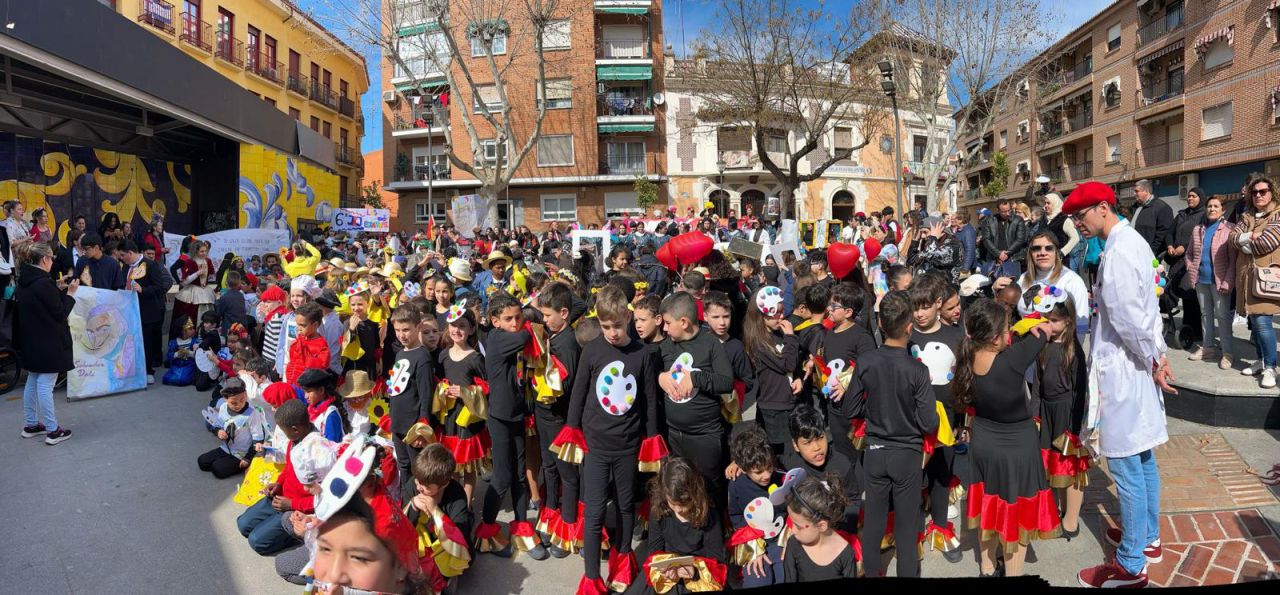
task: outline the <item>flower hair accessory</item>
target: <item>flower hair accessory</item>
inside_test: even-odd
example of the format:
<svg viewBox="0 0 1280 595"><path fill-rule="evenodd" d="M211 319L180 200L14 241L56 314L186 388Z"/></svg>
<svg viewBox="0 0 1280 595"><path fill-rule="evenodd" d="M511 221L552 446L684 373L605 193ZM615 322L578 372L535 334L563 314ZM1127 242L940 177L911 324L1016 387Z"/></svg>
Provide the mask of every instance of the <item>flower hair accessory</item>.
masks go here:
<svg viewBox="0 0 1280 595"><path fill-rule="evenodd" d="M467 301L465 298L452 305L448 310L446 322L452 324L464 316L467 310Z"/></svg>
<svg viewBox="0 0 1280 595"><path fill-rule="evenodd" d="M762 314L768 317L774 317L782 312L783 300L782 292L778 287L772 286L766 286L760 290L756 298L756 306Z"/></svg>

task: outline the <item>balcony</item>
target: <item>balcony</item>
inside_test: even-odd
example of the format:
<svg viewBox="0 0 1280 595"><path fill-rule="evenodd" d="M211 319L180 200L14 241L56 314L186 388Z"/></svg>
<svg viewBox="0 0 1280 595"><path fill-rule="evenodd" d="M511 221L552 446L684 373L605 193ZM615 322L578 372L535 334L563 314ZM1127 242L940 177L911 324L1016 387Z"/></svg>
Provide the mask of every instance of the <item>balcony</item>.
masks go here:
<svg viewBox="0 0 1280 595"><path fill-rule="evenodd" d="M980 197L981 193L980 189L974 188L976 189L970 189L965 191L964 196L964 200L968 202L976 201Z"/></svg>
<svg viewBox="0 0 1280 595"><path fill-rule="evenodd" d="M1181 27L1184 21L1184 11L1182 6L1178 6L1174 11L1167 12L1163 17L1157 18L1138 30L1136 47L1140 48L1164 35Z"/></svg>
<svg viewBox="0 0 1280 595"><path fill-rule="evenodd" d="M308 96L308 90L310 86L310 79L306 76L291 70L288 75L287 82L287 86L288 90L305 98Z"/></svg>
<svg viewBox="0 0 1280 595"><path fill-rule="evenodd" d="M907 162L906 169L910 174L916 177L923 177L925 170L926 162L922 160L913 160Z"/></svg>
<svg viewBox="0 0 1280 595"><path fill-rule="evenodd" d="M649 121L651 121L655 111L648 105L647 97L637 96L601 96L597 102L598 116L650 116Z"/></svg>
<svg viewBox="0 0 1280 595"><path fill-rule="evenodd" d="M355 165L357 156L358 154L355 148L339 144L335 146L335 156L337 161L342 164L349 165Z"/></svg>
<svg viewBox="0 0 1280 595"><path fill-rule="evenodd" d="M319 84L316 80L312 79L310 84L309 95L310 99L327 108L336 112L338 107L338 97L331 87Z"/></svg>
<svg viewBox="0 0 1280 595"><path fill-rule="evenodd" d="M648 40L640 38L605 38L597 39L596 50L596 60L649 60L651 57Z"/></svg>
<svg viewBox="0 0 1280 595"><path fill-rule="evenodd" d="M1066 121L1067 127L1067 132L1072 133L1080 131L1092 126L1093 122L1092 111L1092 105L1087 105L1078 112L1068 117Z"/></svg>
<svg viewBox="0 0 1280 595"><path fill-rule="evenodd" d="M600 160L600 175L614 175L633 176L656 172L656 155L649 156L643 153L627 152L619 154L612 154ZM651 160L655 163L649 165Z"/></svg>
<svg viewBox="0 0 1280 595"><path fill-rule="evenodd" d="M251 52L247 54L246 71L269 81L277 85L284 85L284 64L280 62L272 60L268 54L260 52L257 53Z"/></svg>
<svg viewBox="0 0 1280 595"><path fill-rule="evenodd" d="M353 100L347 97L339 97L339 108L338 110L340 114L349 118L354 117L355 111L355 104Z"/></svg>
<svg viewBox="0 0 1280 595"><path fill-rule="evenodd" d="M1142 147L1137 151L1139 159L1139 167L1150 167L1183 160L1183 142L1180 138L1179 140L1156 145Z"/></svg>
<svg viewBox="0 0 1280 595"><path fill-rule="evenodd" d="M1165 81L1159 83L1144 85L1141 90L1140 102L1143 107L1162 102L1183 95L1183 78L1180 74L1176 76L1171 76Z"/></svg>
<svg viewBox="0 0 1280 595"><path fill-rule="evenodd" d="M175 32L173 5L162 0L142 0L137 21L150 26L171 35Z"/></svg>
<svg viewBox="0 0 1280 595"><path fill-rule="evenodd" d="M447 162L445 163L421 164L413 166L413 181L444 180L451 180L451 169Z"/></svg>
<svg viewBox="0 0 1280 595"><path fill-rule="evenodd" d="M1077 64L1070 70L1064 71L1064 84L1070 84L1086 77L1092 73L1092 65L1091 60L1085 60Z"/></svg>
<svg viewBox="0 0 1280 595"><path fill-rule="evenodd" d="M1055 118L1047 123L1042 122L1041 129L1039 137L1041 142L1052 140L1062 136L1065 132L1065 128L1062 119Z"/></svg>
<svg viewBox="0 0 1280 595"><path fill-rule="evenodd" d="M245 47L244 42L229 35L219 35L215 47L215 55L217 58L230 63L236 66L243 68L245 64Z"/></svg>
<svg viewBox="0 0 1280 595"><path fill-rule="evenodd" d="M971 154L965 161L965 167L970 169L989 166L993 155L992 151L988 150L984 150Z"/></svg>
<svg viewBox="0 0 1280 595"><path fill-rule="evenodd" d="M431 136L438 136L446 134L444 126L436 123L430 118L418 117L414 119L410 120L397 115L393 127L392 136L396 138L423 138Z"/></svg>
<svg viewBox="0 0 1280 595"><path fill-rule="evenodd" d="M206 53L213 53L213 30L211 24L198 20L195 15L183 13L182 18L182 29L179 37L181 42L192 46Z"/></svg>
<svg viewBox="0 0 1280 595"><path fill-rule="evenodd" d="M403 58L405 65L395 64L393 73L392 84L397 85L409 84L411 87L429 81L443 81L445 77L443 70L437 65L433 59L425 57L409 57Z"/></svg>
<svg viewBox="0 0 1280 595"><path fill-rule="evenodd" d="M1092 177L1092 161L1088 161L1066 167L1068 180L1078 182L1087 180Z"/></svg>

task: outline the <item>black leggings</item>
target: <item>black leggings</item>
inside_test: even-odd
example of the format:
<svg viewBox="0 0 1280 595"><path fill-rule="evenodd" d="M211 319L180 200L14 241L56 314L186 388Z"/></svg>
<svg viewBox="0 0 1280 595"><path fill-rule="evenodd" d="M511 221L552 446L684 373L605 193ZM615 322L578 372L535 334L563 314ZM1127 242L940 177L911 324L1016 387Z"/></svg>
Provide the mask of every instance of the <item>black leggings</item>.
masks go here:
<svg viewBox="0 0 1280 595"><path fill-rule="evenodd" d="M601 534L606 514L606 506L611 490L619 515L619 527L616 535L611 535L611 542L616 551L624 554L630 551L634 527L634 502L633 493L638 467L638 452L623 454L604 454L589 450L582 466L582 481L585 520L584 524L583 551L586 578L600 579Z"/></svg>
<svg viewBox="0 0 1280 595"><path fill-rule="evenodd" d="M940 527L945 527L948 519L948 510L955 455L952 447L938 446L930 458L924 470L925 482L929 495L930 514L932 522Z"/></svg>
<svg viewBox="0 0 1280 595"><path fill-rule="evenodd" d="M218 479L223 479L244 473L240 466L240 459L220 448L216 448L199 456L197 461L198 466L201 471L210 472Z"/></svg>
<svg viewBox="0 0 1280 595"><path fill-rule="evenodd" d="M492 440L493 474L484 496L482 519L485 524L495 523L503 499L510 493L515 522L526 522L528 518L529 493L525 475L525 429L523 420L509 422L489 417L486 425Z"/></svg>
<svg viewBox="0 0 1280 595"><path fill-rule="evenodd" d="M921 513L920 451L902 448L880 448L865 451L864 458L866 473L866 497L863 505L866 512L861 537L864 570L867 577L882 576L880 545L884 537L890 505L895 512L894 533L898 577L919 577L919 560L916 547Z"/></svg>
<svg viewBox="0 0 1280 595"><path fill-rule="evenodd" d="M552 442L565 424L565 418L559 415L556 411L542 407L535 407L534 414L541 450L542 471L545 494L545 506L552 509L559 508L562 518L570 524L577 521L577 506L579 498L579 473L575 466L556 457L549 451Z"/></svg>
<svg viewBox="0 0 1280 595"><path fill-rule="evenodd" d="M685 433L670 427L668 433L669 445L672 456L677 456L687 459L695 470L705 477L711 490L712 501L724 502L727 497L727 482L724 475L727 464L727 434L722 431L718 433L698 434Z"/></svg>
<svg viewBox="0 0 1280 595"><path fill-rule="evenodd" d="M402 500L409 501L417 494L412 472L412 464L421 450L410 446L404 441L405 436L401 434L393 434L393 446L396 458L398 473L398 486L400 490Z"/></svg>

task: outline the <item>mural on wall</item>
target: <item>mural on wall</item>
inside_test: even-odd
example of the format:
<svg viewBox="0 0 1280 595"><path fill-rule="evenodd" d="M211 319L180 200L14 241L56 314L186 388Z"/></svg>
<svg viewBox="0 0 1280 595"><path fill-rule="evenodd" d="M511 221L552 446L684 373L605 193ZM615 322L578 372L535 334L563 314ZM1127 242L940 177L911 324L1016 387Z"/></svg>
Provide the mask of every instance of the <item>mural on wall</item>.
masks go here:
<svg viewBox="0 0 1280 595"><path fill-rule="evenodd" d="M239 228L298 230L299 220L331 221L338 198L339 179L337 175L288 155L260 146L241 144L240 149Z"/></svg>
<svg viewBox="0 0 1280 595"><path fill-rule="evenodd" d="M194 219L191 207L191 165L5 133L0 133L0 201L21 200L29 217L36 208L45 208L49 213L49 224L62 242L76 215L84 215L88 221L87 230L96 231L104 213L116 213L122 222L131 222L134 232L140 232L156 214L164 217L166 230L175 233L190 233L193 229Z"/></svg>

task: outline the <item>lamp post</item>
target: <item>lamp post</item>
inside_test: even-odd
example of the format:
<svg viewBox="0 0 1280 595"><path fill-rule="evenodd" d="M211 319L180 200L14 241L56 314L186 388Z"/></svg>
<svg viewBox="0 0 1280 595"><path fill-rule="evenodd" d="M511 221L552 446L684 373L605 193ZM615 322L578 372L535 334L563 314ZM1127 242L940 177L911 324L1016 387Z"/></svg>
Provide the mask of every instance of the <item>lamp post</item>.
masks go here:
<svg viewBox="0 0 1280 595"><path fill-rule="evenodd" d="M903 217L903 190L902 185L900 127L899 114L896 99L896 85L893 79L894 64L887 56L876 63L882 76L881 87L886 96L891 99L894 121L895 180L895 191L897 208L896 212L898 217Z"/></svg>
<svg viewBox="0 0 1280 595"><path fill-rule="evenodd" d="M723 184L724 172L727 166L727 164L721 156L716 163L718 173L717 180L717 189L721 194L722 197L727 197L727 192L723 190Z"/></svg>

